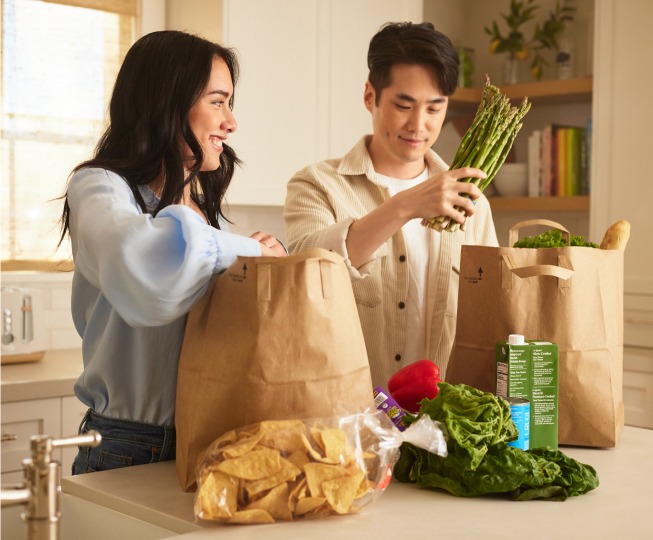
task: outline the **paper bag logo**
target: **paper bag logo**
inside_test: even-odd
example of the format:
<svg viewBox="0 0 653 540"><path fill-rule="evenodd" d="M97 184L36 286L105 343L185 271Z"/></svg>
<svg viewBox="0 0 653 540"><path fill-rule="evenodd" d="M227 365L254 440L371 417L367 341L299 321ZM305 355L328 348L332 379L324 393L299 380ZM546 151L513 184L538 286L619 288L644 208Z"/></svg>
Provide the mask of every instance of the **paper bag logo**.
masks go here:
<svg viewBox="0 0 653 540"><path fill-rule="evenodd" d="M239 283L240 283L244 282L247 278L247 274L248 268L246 263L244 263L240 271L241 272L233 271L229 272L229 274L228 274L232 281Z"/></svg>
<svg viewBox="0 0 653 540"><path fill-rule="evenodd" d="M464 276L463 278L467 283L472 284L479 283L483 278L483 274L484 272L482 267L479 267L476 274L471 276Z"/></svg>

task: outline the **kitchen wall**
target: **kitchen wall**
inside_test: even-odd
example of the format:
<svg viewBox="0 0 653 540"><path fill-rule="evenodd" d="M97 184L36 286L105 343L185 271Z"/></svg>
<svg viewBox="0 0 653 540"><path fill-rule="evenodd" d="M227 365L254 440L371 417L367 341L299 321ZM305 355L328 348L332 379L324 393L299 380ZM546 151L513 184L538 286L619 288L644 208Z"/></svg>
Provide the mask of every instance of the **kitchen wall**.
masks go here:
<svg viewBox="0 0 653 540"><path fill-rule="evenodd" d="M45 344L46 350L53 350L75 348L81 347L81 339L74 328L70 308L72 272L52 272L48 273L36 272L2 272L2 287L22 287L41 290L44 294L45 320Z"/></svg>
<svg viewBox="0 0 653 540"><path fill-rule="evenodd" d="M233 205L228 207L226 214L232 223L232 231L240 234L249 235L256 231L262 231L271 234L285 243L285 227L282 214L283 208L279 206L267 206Z"/></svg>

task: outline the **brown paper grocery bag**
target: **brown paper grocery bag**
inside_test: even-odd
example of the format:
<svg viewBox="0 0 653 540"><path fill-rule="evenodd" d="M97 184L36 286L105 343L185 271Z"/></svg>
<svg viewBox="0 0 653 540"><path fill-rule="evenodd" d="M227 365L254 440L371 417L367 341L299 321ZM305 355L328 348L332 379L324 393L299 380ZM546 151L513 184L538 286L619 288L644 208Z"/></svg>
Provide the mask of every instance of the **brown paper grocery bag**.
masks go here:
<svg viewBox="0 0 653 540"><path fill-rule="evenodd" d="M456 338L445 376L449 383L464 383L491 392L496 392L495 343L513 334L523 334L527 340L555 341L559 347L559 444L614 448L624 424L623 395L623 251L597 249L589 247L542 248L538 249L473 246L462 246ZM568 240L569 234L562 225L546 220L532 220L516 224L510 231L509 246L515 245L520 229L535 225L544 225L560 229Z"/></svg>
<svg viewBox="0 0 653 540"><path fill-rule="evenodd" d="M331 416L349 410L356 412L373 406L373 391L366 349L348 272L341 256L323 249L312 249L283 258L241 257L225 272L215 279L205 297L190 311L179 364L176 406L176 463L179 480L184 491L194 488L197 459L200 453L219 436L229 430L264 420Z"/></svg>

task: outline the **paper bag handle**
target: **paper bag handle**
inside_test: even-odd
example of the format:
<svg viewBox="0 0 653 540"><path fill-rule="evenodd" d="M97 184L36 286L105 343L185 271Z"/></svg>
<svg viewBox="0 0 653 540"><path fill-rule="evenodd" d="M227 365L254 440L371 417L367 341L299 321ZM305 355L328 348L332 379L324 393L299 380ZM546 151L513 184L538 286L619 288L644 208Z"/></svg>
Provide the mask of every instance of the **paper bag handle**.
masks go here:
<svg viewBox="0 0 653 540"><path fill-rule="evenodd" d="M510 228L509 233L508 246L511 247L519 240L519 230L526 227L540 225L552 227L561 231L567 245L570 245L571 238L568 230L562 225L553 221L545 219L535 219L519 222L517 223Z"/></svg>
<svg viewBox="0 0 653 540"><path fill-rule="evenodd" d="M547 264L523 266L518 267L513 257L509 254L502 254L502 288L507 289L512 288L512 276L513 274L523 279L544 276L558 277L558 286L562 288L570 287L569 278L573 275L574 271L571 261L566 255L558 255L558 265L553 265Z"/></svg>
<svg viewBox="0 0 653 540"><path fill-rule="evenodd" d="M257 264L257 299L262 302L271 301L272 297L272 263L262 262ZM322 298L328 299L333 297L333 280L332 271L333 261L313 258L302 261L306 264L319 264L320 277L322 289Z"/></svg>

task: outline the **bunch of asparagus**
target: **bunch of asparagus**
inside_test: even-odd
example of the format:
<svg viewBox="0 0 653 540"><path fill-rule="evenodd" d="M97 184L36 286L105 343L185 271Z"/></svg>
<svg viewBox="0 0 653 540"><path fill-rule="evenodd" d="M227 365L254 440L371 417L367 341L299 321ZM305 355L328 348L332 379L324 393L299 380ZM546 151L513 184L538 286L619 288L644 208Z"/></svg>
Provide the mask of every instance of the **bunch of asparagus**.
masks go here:
<svg viewBox="0 0 653 540"><path fill-rule="evenodd" d="M462 140L451 163L450 170L466 167L473 167L483 170L487 175L486 179L470 178L459 179L462 182L472 182L482 191L488 186L504 162L522 125L521 121L531 106L526 96L518 107L512 106L509 99L495 86L490 83L490 79L487 75L481 101L471 126L467 131ZM429 227L439 230L456 231L460 227L458 223L447 217L441 216L429 219L426 223ZM456 207L463 214L463 208Z"/></svg>

